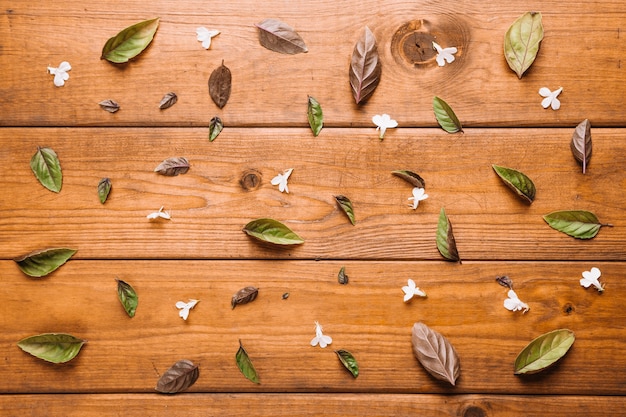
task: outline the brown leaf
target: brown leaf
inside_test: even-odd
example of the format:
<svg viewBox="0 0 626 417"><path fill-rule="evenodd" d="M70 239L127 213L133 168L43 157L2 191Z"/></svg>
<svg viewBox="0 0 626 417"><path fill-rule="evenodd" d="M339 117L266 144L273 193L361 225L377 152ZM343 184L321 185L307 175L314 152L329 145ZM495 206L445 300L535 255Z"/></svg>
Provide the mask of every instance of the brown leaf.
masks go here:
<svg viewBox="0 0 626 417"><path fill-rule="evenodd" d="M295 54L308 52L308 48L298 33L290 26L279 20L270 18L262 21L255 26L259 29L259 41L262 46L273 51L285 54Z"/></svg>
<svg viewBox="0 0 626 417"><path fill-rule="evenodd" d="M510 289L513 289L513 285L512 281L508 276L504 275L505 276L497 276L496 278L496 282L501 285Z"/></svg>
<svg viewBox="0 0 626 417"><path fill-rule="evenodd" d="M231 305L233 309L240 304L245 304L255 300L258 294L258 288L252 286L248 286L240 290L234 294L231 301Z"/></svg>
<svg viewBox="0 0 626 417"><path fill-rule="evenodd" d="M111 99L107 99L100 102L99 104L102 109L108 112L113 113L117 112L120 108L119 104L115 101Z"/></svg>
<svg viewBox="0 0 626 417"><path fill-rule="evenodd" d="M162 175L169 176L175 176L187 173L190 167L189 163L186 158L182 157L172 157L167 159L162 162L156 167L154 171Z"/></svg>
<svg viewBox="0 0 626 417"><path fill-rule="evenodd" d="M174 105L177 101L177 95L173 92L168 92L170 93L166 93L160 102L159 107L162 111Z"/></svg>
<svg viewBox="0 0 626 417"><path fill-rule="evenodd" d="M407 170L397 170L392 172L392 174L398 177L403 179L415 187L425 188L425 182L421 176L414 172Z"/></svg>
<svg viewBox="0 0 626 417"><path fill-rule="evenodd" d="M570 147L574 157L582 166L582 173L585 175L587 166L592 154L592 139L590 129L591 125L588 119L586 119L579 124L578 124L573 134Z"/></svg>
<svg viewBox="0 0 626 417"><path fill-rule="evenodd" d="M222 64L211 73L208 84L210 96L214 102L220 109L225 106L230 96L231 91L232 79L231 71L225 66L222 60Z"/></svg>
<svg viewBox="0 0 626 417"><path fill-rule="evenodd" d="M363 34L356 44L353 51L349 72L349 76L354 98L357 104L364 102L372 95L380 80L382 69L377 50L377 44L374 36L370 29L366 26Z"/></svg>
<svg viewBox="0 0 626 417"><path fill-rule="evenodd" d="M170 394L174 394L187 389L195 383L199 376L199 370L197 365L194 365L190 360L180 360L170 367L159 379L155 388L158 392Z"/></svg>
<svg viewBox="0 0 626 417"><path fill-rule="evenodd" d="M414 324L412 332L412 341L414 353L421 365L434 377L440 380L446 381L454 386L460 373L460 363L459 358L454 348L444 336L420 322Z"/></svg>

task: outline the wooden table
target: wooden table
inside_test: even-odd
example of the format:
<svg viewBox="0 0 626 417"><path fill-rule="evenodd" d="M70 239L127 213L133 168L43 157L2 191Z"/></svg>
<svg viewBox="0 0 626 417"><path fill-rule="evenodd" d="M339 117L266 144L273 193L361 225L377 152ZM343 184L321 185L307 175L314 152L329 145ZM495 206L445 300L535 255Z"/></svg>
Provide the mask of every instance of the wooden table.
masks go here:
<svg viewBox="0 0 626 417"><path fill-rule="evenodd" d="M338 416L520 416L625 415L626 373L626 193L626 74L624 68L626 5L622 0L558 1L352 1L117 1L67 0L48 2L0 1L0 155L4 168L0 181L0 313L1 415L99 416L103 415ZM411 345L411 326L420 321L446 336L461 357L461 375L455 387L432 378L415 359ZM503 35L516 18L530 10L542 11L545 36L537 59L521 80L508 68L503 55ZM352 48L367 25L375 35L383 68L380 84L367 104L355 105L347 78ZM552 368L533 376L515 376L512 368L518 352L535 337L558 328L571 328L577 338L569 353ZM162 20L152 45L129 64L115 65L99 58L105 41L127 26L156 16ZM69 333L88 341L76 359L57 366L32 357L15 346L24 337L49 332ZM541 217L554 210L589 210L614 227L604 227L592 240L578 240L550 228ZM294 27L308 45L308 53L286 56L261 47L254 24L272 16ZM66 265L41 280L24 275L12 259L38 249L70 247L78 251ZM241 231L250 220L267 217L282 221L306 240L302 246L279 248L257 243ZM199 364L200 378L187 392L169 396L153 391L158 377L180 358ZM63 188L58 194L41 187L28 164L38 146L54 148L63 168ZM534 180L538 196L532 205L524 204L493 174L492 163L518 169ZM569 145L575 125L587 118L592 122L593 155L585 175L572 156ZM437 223L442 206L450 218L463 264L444 261L436 248ZM409 33L426 33L443 46L458 47L455 62L438 67L429 46L419 45L429 59L418 63ZM210 101L207 84L209 74L223 62L232 72L232 95L223 110ZM448 134L438 127L431 105L434 95L446 99L464 125L464 133ZM428 198L414 211L408 205L412 187L390 172L408 168L425 178ZM115 278L129 282L140 294L137 315L129 319L117 299ZM187 157L192 167L186 175L167 177L152 172L159 162L174 155ZM507 274L530 311L524 314L503 308L507 290L494 281ZM259 386L245 379L234 362L240 339L261 376ZM307 95L322 103L325 127L315 138L307 124ZM563 86L561 110L543 109L538 89ZM340 366L334 349L349 349L361 365L356 380ZM57 89L45 69L66 60L72 65L66 85ZM248 284L260 288L256 301L231 309L231 295ZM601 268L604 293L578 285L583 270ZM386 112L400 124L380 141L371 118ZM403 303L401 288L411 277L429 296ZM316 320L334 340L329 348L310 347ZM221 30L208 51L194 38L198 26ZM333 198L340 193L352 199L357 225L351 225ZM270 184L272 177L292 167L288 195ZM185 322L177 315L176 301L201 300ZM114 184L108 201L101 205L95 188L104 176ZM226 127L213 143L208 140L209 121L218 115ZM151 222L145 216L164 205L172 220ZM102 100L115 99L122 109L111 115L97 105ZM173 90L179 103L159 111L159 100ZM349 285L338 285L337 274L342 265L350 277Z"/></svg>

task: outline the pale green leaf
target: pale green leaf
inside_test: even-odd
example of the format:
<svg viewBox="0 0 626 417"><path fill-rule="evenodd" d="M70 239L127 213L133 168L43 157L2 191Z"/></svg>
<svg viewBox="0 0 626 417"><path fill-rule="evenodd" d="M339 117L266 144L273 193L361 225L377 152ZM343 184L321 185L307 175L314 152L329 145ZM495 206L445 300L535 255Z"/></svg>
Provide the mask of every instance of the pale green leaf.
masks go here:
<svg viewBox="0 0 626 417"><path fill-rule="evenodd" d="M247 352L243 347L240 340L239 342L240 346L236 354L236 362L240 370L245 377L249 380L257 384L260 384L259 378L257 372L252 363Z"/></svg>
<svg viewBox="0 0 626 417"><path fill-rule="evenodd" d="M114 63L124 63L135 57L145 50L151 42L159 26L159 18L143 21L126 28L121 31L115 36L109 39L105 44L102 51L101 59L105 59Z"/></svg>
<svg viewBox="0 0 626 417"><path fill-rule="evenodd" d="M304 243L304 240L284 224L276 220L267 218L262 218L249 222L243 229L243 231L250 236L262 241L279 245L295 245Z"/></svg>
<svg viewBox="0 0 626 417"><path fill-rule="evenodd" d="M138 297L136 292L132 286L124 281L116 278L117 284L117 288L118 298L127 313L131 319L135 315L138 304Z"/></svg>
<svg viewBox="0 0 626 417"><path fill-rule="evenodd" d="M514 169L500 166L494 164L492 167L496 173L507 186L512 190L521 198L528 203L532 203L535 197L536 191L535 185L531 179L521 172Z"/></svg>
<svg viewBox="0 0 626 417"><path fill-rule="evenodd" d="M221 119L217 116L216 116L211 119L209 126L209 140L210 142L214 141L221 132L223 129L223 123Z"/></svg>
<svg viewBox="0 0 626 417"><path fill-rule="evenodd" d="M527 12L516 20L510 27L506 33L504 43L504 55L509 66L518 76L521 80L523 74L532 64L537 56L540 44L544 34L542 22L542 15L538 12Z"/></svg>
<svg viewBox="0 0 626 417"><path fill-rule="evenodd" d="M42 277L54 271L61 266L76 253L76 250L64 248L52 248L34 252L19 258L15 259L15 261L22 272L32 277Z"/></svg>
<svg viewBox="0 0 626 417"><path fill-rule="evenodd" d="M62 363L67 362L76 357L83 345L86 341L68 334L58 333L46 333L25 338L16 343L22 350L40 359L54 363Z"/></svg>
<svg viewBox="0 0 626 417"><path fill-rule="evenodd" d="M336 351L335 351L340 361L348 371L352 374L354 378L357 378L359 374L359 368L358 363L354 356L350 352L346 350L341 349Z"/></svg>
<svg viewBox="0 0 626 417"><path fill-rule="evenodd" d="M515 361L515 374L533 374L541 371L553 364L565 355L575 341L574 333L570 330L566 329L558 329L542 335L538 337L528 344L518 355Z"/></svg>
<svg viewBox="0 0 626 417"><path fill-rule="evenodd" d="M588 211L580 210L570 210L568 211L556 211L543 216L544 220L553 228L575 238L584 239L591 239L598 233L602 225L596 215Z"/></svg>
<svg viewBox="0 0 626 417"><path fill-rule="evenodd" d="M42 148L38 147L36 153L31 157L30 165L33 172L36 177L44 187L54 192L60 192L62 185L62 173L60 163L56 153L50 148Z"/></svg>
<svg viewBox="0 0 626 417"><path fill-rule="evenodd" d="M459 120L452 109L444 100L440 98L435 96L433 99L433 109L437 120L439 124L446 132L451 133L462 132L462 126Z"/></svg>
<svg viewBox="0 0 626 417"><path fill-rule="evenodd" d="M318 136L323 126L323 112L320 103L314 98L308 95L308 108L307 113L309 124L314 135L314 136Z"/></svg>
<svg viewBox="0 0 626 417"><path fill-rule="evenodd" d="M104 204L106 201L110 192L112 186L111 182L109 178L104 178L99 181L98 188L98 195L101 203Z"/></svg>
<svg viewBox="0 0 626 417"><path fill-rule="evenodd" d="M340 207L344 212L346 214L352 225L355 225L356 220L355 217L354 210L351 202L349 198L345 196L341 195L338 195L334 197Z"/></svg>
<svg viewBox="0 0 626 417"><path fill-rule="evenodd" d="M438 250L444 258L450 261L461 262L457 249L455 239L453 234L452 225L447 216L443 207L442 206L440 213L436 237L436 242Z"/></svg>

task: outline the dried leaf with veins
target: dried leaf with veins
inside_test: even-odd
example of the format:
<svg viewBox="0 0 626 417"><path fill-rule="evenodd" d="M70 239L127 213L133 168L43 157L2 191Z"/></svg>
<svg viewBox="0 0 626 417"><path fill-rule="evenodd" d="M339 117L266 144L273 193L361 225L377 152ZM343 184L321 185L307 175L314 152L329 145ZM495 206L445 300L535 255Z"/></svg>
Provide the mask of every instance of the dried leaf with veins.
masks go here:
<svg viewBox="0 0 626 417"><path fill-rule="evenodd" d="M508 276L504 275L505 276L497 276L496 278L496 282L502 286L511 289L513 289L513 285L512 281Z"/></svg>
<svg viewBox="0 0 626 417"><path fill-rule="evenodd" d="M582 165L582 173L586 174L586 169L592 154L592 138L590 130L591 126L589 120L585 119L579 124L577 126L573 134L570 144L571 150L576 161Z"/></svg>
<svg viewBox="0 0 626 417"><path fill-rule="evenodd" d="M187 159L183 157L172 157L167 159L162 162L156 167L154 171L162 175L169 176L175 176L187 173L190 167L189 163Z"/></svg>
<svg viewBox="0 0 626 417"><path fill-rule="evenodd" d="M258 288L252 286L248 286L243 288L237 292L232 296L231 305L233 310L237 305L246 304L255 300L258 294Z"/></svg>
<svg viewBox="0 0 626 417"><path fill-rule="evenodd" d="M255 26L259 29L259 41L261 45L267 49L277 52L290 55L309 52L304 41L296 31L291 26L279 20L270 18L262 21Z"/></svg>
<svg viewBox="0 0 626 417"><path fill-rule="evenodd" d="M159 104L159 109L164 110L176 104L177 100L177 95L173 92L167 92L162 99Z"/></svg>
<svg viewBox="0 0 626 417"><path fill-rule="evenodd" d="M349 277L346 273L345 270L345 266L342 266L338 274L338 283L342 285L345 285L349 283Z"/></svg>
<svg viewBox="0 0 626 417"><path fill-rule="evenodd" d="M419 322L414 324L412 332L412 339L413 351L416 357L425 370L437 379L448 382L454 386L460 374L460 360L454 348L448 340L441 334L425 325L424 323Z"/></svg>
<svg viewBox="0 0 626 417"><path fill-rule="evenodd" d="M185 390L192 386L195 383L199 376L199 367L188 360L180 360L170 367L159 379L155 388L158 392L170 394L174 394Z"/></svg>
<svg viewBox="0 0 626 417"><path fill-rule="evenodd" d="M414 187L422 188L425 189L425 182L422 177L415 173L411 171L407 170L397 170L392 172L392 174L406 181Z"/></svg>
<svg viewBox="0 0 626 417"><path fill-rule="evenodd" d="M536 58L544 34L543 29L541 13L535 12L527 12L516 20L509 28L506 33L504 43L504 55L509 66L518 76L521 80L523 74L532 64Z"/></svg>
<svg viewBox="0 0 626 417"><path fill-rule="evenodd" d="M232 81L232 77L230 69L224 65L224 60L222 64L211 73L208 84L210 96L214 102L220 109L225 106L230 96Z"/></svg>
<svg viewBox="0 0 626 417"><path fill-rule="evenodd" d="M564 356L573 344L575 340L574 332L568 329L559 329L544 334L531 341L518 355L515 361L515 375L526 374L533 374L541 371L552 365Z"/></svg>
<svg viewBox="0 0 626 417"><path fill-rule="evenodd" d="M245 377L253 383L260 384L258 374L247 352L244 348L242 344L241 340L239 340L239 348L236 354L236 362L240 370Z"/></svg>
<svg viewBox="0 0 626 417"><path fill-rule="evenodd" d="M135 57L145 50L152 41L159 25L159 18L143 21L128 27L124 29L114 36L107 40L102 50L101 59L105 59L113 63L124 63Z"/></svg>
<svg viewBox="0 0 626 417"><path fill-rule="evenodd" d="M355 45L352 56L349 71L349 78L353 94L356 104L364 102L372 95L379 83L382 72L382 67L377 49L377 43L374 35L366 25L363 34Z"/></svg>
<svg viewBox="0 0 626 417"><path fill-rule="evenodd" d="M99 105L102 109L110 113L114 113L118 111L120 108L119 104L114 100L110 99L100 101Z"/></svg>

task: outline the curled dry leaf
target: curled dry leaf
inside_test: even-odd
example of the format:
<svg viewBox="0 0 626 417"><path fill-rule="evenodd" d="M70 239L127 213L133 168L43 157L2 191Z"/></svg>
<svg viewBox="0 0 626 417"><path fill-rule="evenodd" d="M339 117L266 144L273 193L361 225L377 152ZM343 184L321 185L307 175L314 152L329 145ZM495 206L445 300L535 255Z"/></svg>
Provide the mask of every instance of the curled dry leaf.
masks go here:
<svg viewBox="0 0 626 417"><path fill-rule="evenodd" d="M566 354L575 341L574 333L570 330L566 329L559 329L544 334L531 341L518 355L515 361L515 374L531 374L539 372L552 365Z"/></svg>
<svg viewBox="0 0 626 417"><path fill-rule="evenodd" d="M345 272L345 268L346 267L342 266L338 274L338 280L339 284L344 285L348 284L349 282L349 278L347 274Z"/></svg>
<svg viewBox="0 0 626 417"><path fill-rule="evenodd" d="M230 96L232 83L232 77L230 69L224 65L224 60L222 64L211 73L208 83L209 93L213 101L220 109L225 106Z"/></svg>
<svg viewBox="0 0 626 417"><path fill-rule="evenodd" d="M258 294L258 288L252 286L248 286L243 288L237 292L232 296L231 305L233 310L238 304L246 304L255 300Z"/></svg>
<svg viewBox="0 0 626 417"><path fill-rule="evenodd" d="M530 204L534 201L536 190L534 183L531 179L521 172L514 169L500 166L494 164L492 167L501 180L522 199L526 202Z"/></svg>
<svg viewBox="0 0 626 417"><path fill-rule="evenodd" d="M177 101L177 97L176 93L172 92L167 92L161 100L159 104L159 109L164 110L173 106Z"/></svg>
<svg viewBox="0 0 626 417"><path fill-rule="evenodd" d="M411 171L407 170L397 170L392 172L392 174L406 181L415 187L421 188L425 189L425 182L422 177L415 173Z"/></svg>
<svg viewBox="0 0 626 417"><path fill-rule="evenodd" d="M366 25L363 34L355 45L352 56L349 72L349 78L353 94L356 104L364 102L371 96L379 83L382 72L382 67L377 49L377 43L374 35Z"/></svg>
<svg viewBox="0 0 626 417"><path fill-rule="evenodd" d="M118 298L127 313L130 318L134 317L138 304L138 297L136 292L132 286L124 281L116 278L117 284L117 288Z"/></svg>
<svg viewBox="0 0 626 417"><path fill-rule="evenodd" d="M44 187L51 191L58 193L62 187L62 172L60 162L55 151L50 148L45 148L38 147L36 153L31 157L30 166L35 176Z"/></svg>
<svg viewBox="0 0 626 417"><path fill-rule="evenodd" d="M271 243L277 245L296 245L304 243L304 240L284 224L276 220L267 218L261 218L249 222L243 229L244 232L250 236L261 241Z"/></svg>
<svg viewBox="0 0 626 417"><path fill-rule="evenodd" d="M591 126L589 120L585 119L579 124L577 126L573 134L570 144L571 150L576 161L582 165L582 173L586 174L586 169L592 154L592 139L590 130Z"/></svg>
<svg viewBox="0 0 626 417"><path fill-rule="evenodd" d="M240 370L245 377L249 380L257 384L260 384L259 378L256 370L246 350L244 349L240 339L239 344L239 348L236 354L236 362Z"/></svg>
<svg viewBox="0 0 626 417"><path fill-rule="evenodd" d="M52 248L34 252L19 258L15 259L15 261L22 272L31 277L42 277L47 275L54 271L67 262L76 252L76 250L64 248Z"/></svg>
<svg viewBox="0 0 626 417"><path fill-rule="evenodd" d="M118 111L120 108L119 104L114 100L110 99L100 101L99 105L102 109L110 113L114 113Z"/></svg>
<svg viewBox="0 0 626 417"><path fill-rule="evenodd" d="M209 140L210 142L214 141L221 132L223 129L223 123L221 119L217 116L216 116L211 119L209 126Z"/></svg>
<svg viewBox="0 0 626 417"><path fill-rule="evenodd" d="M443 207L441 208L436 237L437 248L443 257L448 260L461 262L457 249L455 239L453 234L452 225L447 216Z"/></svg>
<svg viewBox="0 0 626 417"><path fill-rule="evenodd" d="M425 325L424 323L419 322L414 324L412 331L412 339L413 351L420 364L434 377L440 380L446 381L454 386L460 374L460 360L454 348L448 340L441 334Z"/></svg>
<svg viewBox="0 0 626 417"><path fill-rule="evenodd" d="M553 228L575 238L582 239L590 239L596 236L602 226L612 226L609 224L602 224L594 213L582 210L571 210L569 211L556 211L543 216L544 220Z"/></svg>
<svg viewBox="0 0 626 417"><path fill-rule="evenodd" d="M455 133L461 131L463 131L461 123L450 106L442 99L435 96L433 99L433 107L436 118L439 124L446 132L451 133Z"/></svg>
<svg viewBox="0 0 626 417"><path fill-rule="evenodd" d="M359 368L358 363L354 356L348 351L343 349L335 351L340 361L347 370L352 374L354 378L357 378L359 374Z"/></svg>
<svg viewBox="0 0 626 417"><path fill-rule="evenodd" d="M135 57L145 50L151 42L159 26L159 18L143 21L122 30L115 36L110 38L105 44L102 51L101 59L105 59L113 63L124 63Z"/></svg>
<svg viewBox="0 0 626 417"><path fill-rule="evenodd" d="M349 198L345 196L341 195L338 195L334 197L340 207L344 212L346 214L352 225L355 225L356 219L355 221L355 216L353 207L351 202Z"/></svg>
<svg viewBox="0 0 626 417"><path fill-rule="evenodd" d="M512 281L508 276L504 275L505 276L497 276L496 278L496 282L502 286L507 287L505 288L513 289L513 285Z"/></svg>
<svg viewBox="0 0 626 417"><path fill-rule="evenodd" d="M16 343L22 350L40 359L54 363L65 363L77 356L86 341L75 337L69 334L59 333L46 333L25 338Z"/></svg>
<svg viewBox="0 0 626 417"><path fill-rule="evenodd" d="M308 49L304 41L296 31L292 27L281 21L276 19L268 18L255 25L259 30L259 41L261 45L267 49L284 54L295 54L308 52Z"/></svg>
<svg viewBox="0 0 626 417"><path fill-rule="evenodd" d="M320 104L314 97L308 96L307 116L308 118L309 124L314 136L318 136L322 129L323 125L323 112Z"/></svg>
<svg viewBox="0 0 626 417"><path fill-rule="evenodd" d="M190 167L189 163L187 159L183 157L172 157L167 159L162 162L156 167L154 171L162 175L169 176L175 176L187 173Z"/></svg>
<svg viewBox="0 0 626 417"><path fill-rule="evenodd" d="M98 188L98 194L100 202L103 204L105 203L111 190L112 186L111 182L109 178L104 178L99 181Z"/></svg>
<svg viewBox="0 0 626 417"><path fill-rule="evenodd" d="M516 20L507 31L504 40L504 55L509 66L518 76L521 80L523 74L532 64L536 58L543 35L542 14L537 12L527 12Z"/></svg>
<svg viewBox="0 0 626 417"><path fill-rule="evenodd" d="M170 367L159 379L156 385L155 390L162 393L173 394L186 390L195 383L199 376L199 367L188 360L180 360Z"/></svg>

